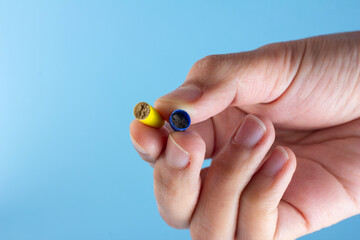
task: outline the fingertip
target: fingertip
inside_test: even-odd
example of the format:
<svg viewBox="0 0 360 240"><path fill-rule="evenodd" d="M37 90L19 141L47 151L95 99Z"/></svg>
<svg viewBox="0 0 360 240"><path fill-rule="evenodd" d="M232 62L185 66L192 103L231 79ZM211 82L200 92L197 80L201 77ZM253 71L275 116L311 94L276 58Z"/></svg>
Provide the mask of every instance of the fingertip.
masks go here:
<svg viewBox="0 0 360 240"><path fill-rule="evenodd" d="M184 84L173 91L161 97L156 100L154 105L157 110L162 114L162 116L168 119L173 111L177 109L182 109L188 112L192 117L195 116L193 109L194 104L201 96L203 92L200 88L195 85L191 84Z"/></svg>
<svg viewBox="0 0 360 240"><path fill-rule="evenodd" d="M194 131L180 131L178 132L174 132L170 134L177 143L180 144L183 148L189 152L193 153L200 152L204 152L205 148L205 143L201 136L196 132Z"/></svg>
<svg viewBox="0 0 360 240"><path fill-rule="evenodd" d="M204 159L206 147L204 141L199 134L193 131L187 131L185 132L174 132L169 135L168 141L165 153L165 159L170 167L178 169L182 169L190 165L198 166L202 161Z"/></svg>
<svg viewBox="0 0 360 240"><path fill-rule="evenodd" d="M277 146L266 160L260 170L260 173L265 175L269 177L272 177L276 179L282 179L284 178L289 180L290 181L292 175L295 170L296 166L296 160L295 155L292 151L292 150L287 147L281 146Z"/></svg>
<svg viewBox="0 0 360 240"><path fill-rule="evenodd" d="M155 161L160 155L166 143L168 132L164 127L160 129L153 128L146 125L135 119L130 124L130 137L135 149L136 149L141 157L146 161L154 163Z"/></svg>
<svg viewBox="0 0 360 240"><path fill-rule="evenodd" d="M206 90L198 88L194 85L185 85L168 94L169 95L173 95L174 92L179 92L180 90L181 94L176 93L177 97L175 98L165 96L161 97L155 101L154 106L161 114L165 119L168 119L173 111L177 109L181 109L186 111L190 115L192 123L195 124L206 120L212 117L229 107L235 96L236 90L234 87L234 84L230 82L226 84L221 84L212 88L207 88ZM179 99L184 97L187 99L184 101ZM194 96L189 97L188 94ZM221 101L216 100L221 98Z"/></svg>
<svg viewBox="0 0 360 240"><path fill-rule="evenodd" d="M291 149L287 147L283 146L277 146L270 155L255 175L247 187L244 193L244 200L250 199L253 204L257 203L259 206L263 206L263 202L267 202L266 206L270 209L275 209L277 205L287 188L291 180L295 170L296 166L296 159L295 155Z"/></svg>
<svg viewBox="0 0 360 240"><path fill-rule="evenodd" d="M284 170L288 171L291 175L292 176L295 171L297 165L296 156L294 152L288 147L284 146L279 146L276 148L280 149L285 155L286 153L288 158L286 163L284 167Z"/></svg>
<svg viewBox="0 0 360 240"><path fill-rule="evenodd" d="M285 146L279 145L280 149L281 147L283 151L285 151L288 156L288 157L290 161L295 161L296 163L296 158L295 154L289 147Z"/></svg>
<svg viewBox="0 0 360 240"><path fill-rule="evenodd" d="M265 129L265 134L264 138L266 137L270 138L272 142L274 141L275 137L275 131L274 126L270 119L267 117L263 115L259 114L249 114L248 116L255 120L262 123L259 124L262 125Z"/></svg>
<svg viewBox="0 0 360 240"><path fill-rule="evenodd" d="M156 100L154 104L155 107L166 120L169 120L170 117L173 112L174 111L180 109L186 111L189 115L191 119L192 124L196 123L198 122L195 108L193 104L187 104L169 101L168 100L164 100L160 98L161 99Z"/></svg>
<svg viewBox="0 0 360 240"><path fill-rule="evenodd" d="M284 168L284 170L288 172L289 176L289 181L291 180L292 176L293 176L296 169L297 164L296 157L295 153L288 147L284 146L281 146L282 149L287 153L289 157L286 164Z"/></svg>

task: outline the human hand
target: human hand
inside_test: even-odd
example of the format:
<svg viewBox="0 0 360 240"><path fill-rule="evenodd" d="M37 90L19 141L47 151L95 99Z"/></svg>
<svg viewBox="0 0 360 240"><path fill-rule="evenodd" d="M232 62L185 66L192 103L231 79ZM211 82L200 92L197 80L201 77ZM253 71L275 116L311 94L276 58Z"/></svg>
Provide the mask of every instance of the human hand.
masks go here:
<svg viewBox="0 0 360 240"><path fill-rule="evenodd" d="M190 113L193 124L188 132L168 134L166 129L153 129L134 120L130 128L132 139L143 158L154 165L155 191L160 213L169 225L179 228L189 227L194 239L292 239L330 225L359 212L360 190L360 107L360 33L348 33L318 37L297 41L269 45L250 52L206 57L195 64L189 73L183 87L157 100L155 107L167 118L173 109L182 108ZM232 141L235 132L244 119L258 119L251 115L245 118L246 113L256 114L266 127L265 136L253 147L244 147ZM266 163L258 171L269 148L282 144L289 157L284 166L274 177L268 178L270 185L263 184L266 180L258 180ZM190 163L180 161L181 152L176 146L188 152ZM200 170L204 157L213 159L210 168ZM293 177L295 154L297 167ZM273 154L282 153L278 147ZM276 126L274 133L271 122Z"/></svg>

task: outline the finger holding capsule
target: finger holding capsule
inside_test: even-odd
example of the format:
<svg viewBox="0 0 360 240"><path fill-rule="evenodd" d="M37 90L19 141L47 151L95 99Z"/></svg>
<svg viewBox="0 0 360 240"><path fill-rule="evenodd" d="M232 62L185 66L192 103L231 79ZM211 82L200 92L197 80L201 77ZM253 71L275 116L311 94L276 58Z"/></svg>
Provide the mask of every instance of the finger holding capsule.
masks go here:
<svg viewBox="0 0 360 240"><path fill-rule="evenodd" d="M130 125L130 137L133 145L139 154L145 161L149 162L152 167L160 155L164 147L165 147L169 132L165 127L159 129L148 126L144 124L137 120L133 120Z"/></svg>
<svg viewBox="0 0 360 240"><path fill-rule="evenodd" d="M190 126L191 122L189 114L183 110L179 109L174 111L173 112L166 123L163 119L162 116L158 111L148 104L144 102L139 102L134 108L134 115L136 119L130 125L130 136L133 144L139 155L153 167L154 167L155 162L159 157L162 151L164 151L169 133L175 131L184 131L190 127L190 130L197 132L202 137L206 144L206 158L210 157L213 152L214 144L214 132L212 120L208 120Z"/></svg>
<svg viewBox="0 0 360 240"><path fill-rule="evenodd" d="M149 162L151 166L154 166L156 160L159 156L166 142L168 133L170 133L164 128L162 128L165 122L160 113L150 105L144 102L139 102L134 108L134 115L137 120L133 121L130 125L130 137L135 148L139 154L145 161Z"/></svg>

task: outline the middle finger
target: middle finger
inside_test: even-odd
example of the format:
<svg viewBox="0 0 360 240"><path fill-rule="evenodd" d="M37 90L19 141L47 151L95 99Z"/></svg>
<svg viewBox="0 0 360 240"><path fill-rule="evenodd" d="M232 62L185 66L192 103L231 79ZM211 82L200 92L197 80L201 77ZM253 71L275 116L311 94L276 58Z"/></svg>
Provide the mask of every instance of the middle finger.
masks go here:
<svg viewBox="0 0 360 240"><path fill-rule="evenodd" d="M191 221L190 229L193 239L234 239L235 234L240 194L250 180L252 176L260 166L267 152L270 148L274 140L275 135L273 126L271 122L263 117L259 118L249 114L243 121L240 126L230 140L213 160L206 177L197 206Z"/></svg>

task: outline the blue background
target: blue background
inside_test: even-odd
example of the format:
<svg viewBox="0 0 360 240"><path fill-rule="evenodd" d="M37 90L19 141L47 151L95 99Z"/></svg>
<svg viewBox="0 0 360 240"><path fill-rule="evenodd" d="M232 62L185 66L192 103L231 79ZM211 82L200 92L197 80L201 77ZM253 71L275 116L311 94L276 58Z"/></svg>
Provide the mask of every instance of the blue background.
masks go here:
<svg viewBox="0 0 360 240"><path fill-rule="evenodd" d="M22 1L0 1L0 239L167 239L190 239L188 230L173 230L164 223L158 213L153 192L152 168L138 157L130 142L128 126L133 118L132 113L133 106L140 101L154 102L156 98L172 90L182 83L189 69L195 61L209 54L235 52L253 49L267 43L301 38L328 33L360 30L360 1L242 1L181 1L181 4L167 1ZM329 228L302 238L303 240L320 239L360 239L360 215Z"/></svg>

